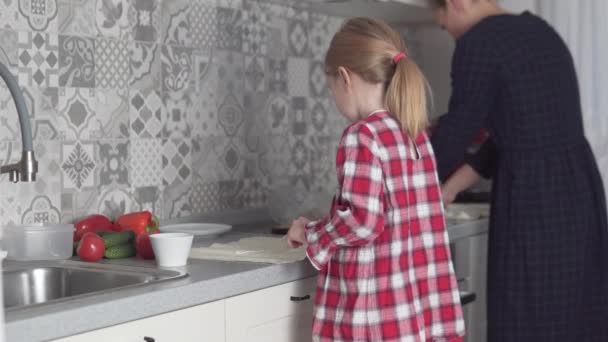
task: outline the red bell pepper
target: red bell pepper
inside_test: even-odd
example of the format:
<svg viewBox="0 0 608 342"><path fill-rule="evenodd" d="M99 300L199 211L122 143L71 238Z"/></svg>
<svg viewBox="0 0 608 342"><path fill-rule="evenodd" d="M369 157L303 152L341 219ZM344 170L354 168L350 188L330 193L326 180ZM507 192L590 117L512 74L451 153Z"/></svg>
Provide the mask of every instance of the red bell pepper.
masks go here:
<svg viewBox="0 0 608 342"><path fill-rule="evenodd" d="M120 216L114 221L115 230L120 231L127 230L131 230L138 236L146 232L151 232L158 229L158 221L156 217L152 215L149 211L142 211L127 214Z"/></svg>
<svg viewBox="0 0 608 342"><path fill-rule="evenodd" d="M161 232L157 229L149 232L145 232L137 236L135 245L136 249L136 253L140 258L147 259L154 259L155 257L154 252L152 248L150 239L150 235Z"/></svg>
<svg viewBox="0 0 608 342"><path fill-rule="evenodd" d="M99 231L111 231L114 227L111 221L105 216L96 214L87 217L75 223L75 230L73 240L76 241L80 241L86 232L90 232L95 233Z"/></svg>

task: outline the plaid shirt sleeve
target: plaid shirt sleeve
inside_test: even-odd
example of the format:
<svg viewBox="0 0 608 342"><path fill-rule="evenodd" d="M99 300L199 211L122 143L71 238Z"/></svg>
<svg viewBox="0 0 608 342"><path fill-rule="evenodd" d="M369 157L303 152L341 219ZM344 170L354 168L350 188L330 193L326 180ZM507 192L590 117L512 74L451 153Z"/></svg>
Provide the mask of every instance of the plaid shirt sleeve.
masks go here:
<svg viewBox="0 0 608 342"><path fill-rule="evenodd" d="M346 129L338 148L336 159L338 179L340 187L328 217L322 220L309 224L307 231L307 255L313 265L318 269L322 269L332 257L336 250L341 247L361 246L369 243L382 233L384 226L383 214L384 210L383 197L382 166L375 150L376 148L371 131L364 124L356 124Z"/></svg>

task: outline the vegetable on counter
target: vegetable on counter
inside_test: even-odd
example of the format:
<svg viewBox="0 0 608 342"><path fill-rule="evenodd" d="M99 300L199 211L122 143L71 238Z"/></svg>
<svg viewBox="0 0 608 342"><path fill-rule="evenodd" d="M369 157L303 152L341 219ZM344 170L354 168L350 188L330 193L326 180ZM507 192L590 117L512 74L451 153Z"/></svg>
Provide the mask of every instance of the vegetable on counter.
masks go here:
<svg viewBox="0 0 608 342"><path fill-rule="evenodd" d="M105 245L104 240L93 232L88 232L83 235L81 240L77 248L77 254L81 260L91 262L95 262L99 260L104 256L105 250Z"/></svg>
<svg viewBox="0 0 608 342"><path fill-rule="evenodd" d="M119 232L103 233L99 236L103 239L105 244L105 248L108 249L115 246L123 245L129 243L129 244L133 242L135 238L135 233L131 230L126 230Z"/></svg>
<svg viewBox="0 0 608 342"><path fill-rule="evenodd" d="M114 225L112 223L107 217L103 215L96 214L87 217L75 223L74 226L75 230L74 235L74 241L80 241L84 235L88 232L95 233L99 231L110 231L114 229Z"/></svg>
<svg viewBox="0 0 608 342"><path fill-rule="evenodd" d="M136 252L135 248L132 244L128 243L107 248L104 253L105 258L111 259L126 258L135 256Z"/></svg>
<svg viewBox="0 0 608 342"><path fill-rule="evenodd" d="M131 230L138 236L146 232L150 232L154 231L158 229L158 221L156 217L152 215L152 213L148 211L141 211L127 214L120 216L114 222L115 226L115 230L120 231L127 230Z"/></svg>
<svg viewBox="0 0 608 342"><path fill-rule="evenodd" d="M154 259L155 257L151 244L150 239L150 235L155 234L161 232L157 229L149 232L145 232L137 236L135 245L136 247L136 254L140 257L144 259Z"/></svg>

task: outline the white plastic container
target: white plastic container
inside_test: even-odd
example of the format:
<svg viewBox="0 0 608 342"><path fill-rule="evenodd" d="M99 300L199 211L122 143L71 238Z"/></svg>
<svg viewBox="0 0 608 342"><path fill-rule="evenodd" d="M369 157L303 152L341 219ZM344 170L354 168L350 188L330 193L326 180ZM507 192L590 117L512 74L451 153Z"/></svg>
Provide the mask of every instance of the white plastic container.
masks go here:
<svg viewBox="0 0 608 342"><path fill-rule="evenodd" d="M72 224L50 224L46 225L40 224L38 225L10 225L3 227L3 237L2 245L8 254L6 259L13 260L54 260L67 259L71 257L73 252L73 238L74 228Z"/></svg>
<svg viewBox="0 0 608 342"><path fill-rule="evenodd" d="M150 235L150 240L155 256L158 267L176 267L185 266L187 263L191 248L193 239L193 235L188 233L159 233Z"/></svg>

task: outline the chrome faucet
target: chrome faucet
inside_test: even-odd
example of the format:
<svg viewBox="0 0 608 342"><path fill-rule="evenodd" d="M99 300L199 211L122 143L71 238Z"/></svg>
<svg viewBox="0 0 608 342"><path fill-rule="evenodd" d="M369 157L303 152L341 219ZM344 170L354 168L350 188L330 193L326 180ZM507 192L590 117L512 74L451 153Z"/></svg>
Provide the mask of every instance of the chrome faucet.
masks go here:
<svg viewBox="0 0 608 342"><path fill-rule="evenodd" d="M21 91L16 80L8 69L4 64L0 63L0 75L7 85L15 103L19 118L22 141L22 157L20 161L14 164L5 165L0 167L0 174L8 173L10 181L15 183L19 181L32 182L36 180L36 175L38 171L38 163L35 158L33 148L31 128L29 120L29 113L27 108Z"/></svg>

